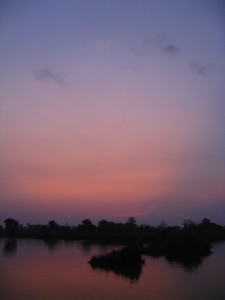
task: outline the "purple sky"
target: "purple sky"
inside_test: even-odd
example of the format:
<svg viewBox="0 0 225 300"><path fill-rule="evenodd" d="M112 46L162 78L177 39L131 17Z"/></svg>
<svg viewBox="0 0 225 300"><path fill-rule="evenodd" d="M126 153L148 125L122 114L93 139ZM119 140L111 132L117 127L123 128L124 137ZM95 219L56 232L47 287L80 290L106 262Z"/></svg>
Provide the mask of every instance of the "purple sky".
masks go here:
<svg viewBox="0 0 225 300"><path fill-rule="evenodd" d="M133 215L139 223L158 224L162 220L170 224L180 224L185 218L199 221L205 216L216 222L224 224L225 198L225 18L225 3L221 0L64 0L0 0L0 134L1 138L0 159L0 224L6 217L14 217L25 223L46 222L50 219L75 224L86 218L90 218L95 222L103 218L116 221L123 221Z"/></svg>

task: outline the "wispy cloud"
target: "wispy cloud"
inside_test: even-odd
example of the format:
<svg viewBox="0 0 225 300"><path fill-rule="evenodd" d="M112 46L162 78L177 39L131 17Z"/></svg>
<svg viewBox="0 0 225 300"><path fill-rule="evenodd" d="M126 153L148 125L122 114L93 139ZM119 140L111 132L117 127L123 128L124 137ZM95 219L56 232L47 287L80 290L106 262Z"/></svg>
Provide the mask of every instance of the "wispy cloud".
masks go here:
<svg viewBox="0 0 225 300"><path fill-rule="evenodd" d="M192 71L193 71L199 75L205 77L209 74L207 73L212 69L207 65L206 65L196 62L191 61L190 63L190 67Z"/></svg>
<svg viewBox="0 0 225 300"><path fill-rule="evenodd" d="M58 76L53 73L48 69L46 68L44 68L34 73L34 76L37 81L42 82L54 82L63 87L65 86L65 82Z"/></svg>
<svg viewBox="0 0 225 300"><path fill-rule="evenodd" d="M163 53L168 55L171 56L176 56L180 51L180 47L177 46L177 45L170 41L168 41L168 38L163 35L157 35L155 38L155 44L159 51L163 52Z"/></svg>
<svg viewBox="0 0 225 300"><path fill-rule="evenodd" d="M168 45L164 45L160 47L160 50L165 53L169 55L174 56L178 54L180 50L179 47L173 44L166 44Z"/></svg>
<svg viewBox="0 0 225 300"><path fill-rule="evenodd" d="M173 43L169 41L168 40L165 36L160 35L153 38L149 37L142 42L144 42L142 46L138 47L130 47L129 50L130 54L141 56L149 56L154 55L155 51L159 51L170 56L176 56L180 51L180 47Z"/></svg>
<svg viewBox="0 0 225 300"><path fill-rule="evenodd" d="M180 51L180 47L174 43L168 38L163 34L158 34L153 38L149 38L145 41L150 45L151 45L161 52L170 56L176 56Z"/></svg>

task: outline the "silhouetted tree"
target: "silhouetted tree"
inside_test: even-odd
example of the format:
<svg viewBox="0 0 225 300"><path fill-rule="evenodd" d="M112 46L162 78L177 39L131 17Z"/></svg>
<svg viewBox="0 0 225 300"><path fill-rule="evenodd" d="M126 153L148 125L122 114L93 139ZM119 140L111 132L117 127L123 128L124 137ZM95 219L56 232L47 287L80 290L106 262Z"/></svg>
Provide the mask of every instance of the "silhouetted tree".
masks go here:
<svg viewBox="0 0 225 300"><path fill-rule="evenodd" d="M103 219L98 222L98 227L99 231L103 232L107 232L110 231L110 225L108 221Z"/></svg>
<svg viewBox="0 0 225 300"><path fill-rule="evenodd" d="M166 228L167 226L166 222L163 220L162 220L159 225L159 228Z"/></svg>
<svg viewBox="0 0 225 300"><path fill-rule="evenodd" d="M209 225L211 223L210 219L206 218L203 218L202 222L200 223L203 225Z"/></svg>
<svg viewBox="0 0 225 300"><path fill-rule="evenodd" d="M189 219L188 220L184 220L183 225L185 230L186 229L194 229L192 228L196 227L196 223L193 221Z"/></svg>
<svg viewBox="0 0 225 300"><path fill-rule="evenodd" d="M48 223L49 228L52 230L54 230L58 228L59 226L54 220L50 220Z"/></svg>
<svg viewBox="0 0 225 300"><path fill-rule="evenodd" d="M15 233L17 231L19 224L20 223L16 220L11 218L6 218L8 219L4 220L5 226L6 231L11 234Z"/></svg>
<svg viewBox="0 0 225 300"><path fill-rule="evenodd" d="M127 228L128 232L132 232L133 231L137 228L136 221L134 217L129 217L125 225L126 225L126 230Z"/></svg>
<svg viewBox="0 0 225 300"><path fill-rule="evenodd" d="M4 228L0 226L0 236L27 238L39 238L48 240L53 239L76 240L85 240L91 242L127 244L140 243L158 243L169 248L174 248L176 249L185 244L185 248L187 248L185 243L194 244L195 240L194 237L198 240L209 242L212 242L225 240L225 229L223 226L216 224L205 218L199 224L189 220L184 220L183 227L175 226L171 227L162 221L157 227L146 225L137 225L134 217L129 217L125 223L116 223L112 221L102 220L99 221L97 226L93 224L90 219L85 219L77 226L61 225L57 224L55 220L50 220L47 225L36 224L38 225L28 224L25 226L20 225L16 219L9 218L4 221L5 225ZM193 251L201 247L196 242Z"/></svg>
<svg viewBox="0 0 225 300"><path fill-rule="evenodd" d="M85 219L82 221L82 225L80 225L80 229L85 232L90 232L94 231L96 227L95 226L91 221L90 219Z"/></svg>
<svg viewBox="0 0 225 300"><path fill-rule="evenodd" d="M131 224L135 225L136 223L136 219L133 217L129 217L127 221L127 224Z"/></svg>
<svg viewBox="0 0 225 300"><path fill-rule="evenodd" d="M221 230L223 229L221 225L216 224L210 221L210 219L206 218L204 218L200 224L198 226L203 230Z"/></svg>

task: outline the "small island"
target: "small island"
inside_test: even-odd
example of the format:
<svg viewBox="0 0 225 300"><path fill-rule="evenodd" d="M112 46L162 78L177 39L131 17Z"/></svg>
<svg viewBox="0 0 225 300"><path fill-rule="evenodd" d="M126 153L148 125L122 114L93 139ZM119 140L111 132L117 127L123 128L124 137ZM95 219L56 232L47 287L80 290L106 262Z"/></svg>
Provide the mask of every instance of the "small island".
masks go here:
<svg viewBox="0 0 225 300"><path fill-rule="evenodd" d="M110 271L127 278L131 280L137 280L141 275L146 256L157 257L163 256L170 262L180 263L188 269L195 267L201 264L203 258L211 254L213 243L225 240L225 227L214 223L205 217L200 223L196 223L190 220L185 220L181 226L168 226L165 222L161 222L158 226L154 226L142 224L138 225L134 217L129 217L126 223L117 223L105 220L100 220L96 226L90 219L84 219L78 226L60 225L54 220L50 220L47 224L40 224L36 225L28 224L25 227L16 220L12 218L7 218L4 222L5 226L0 226L0 238L6 238L6 246L11 250L17 238L34 239L40 239L51 245L56 243L60 240L69 241L79 241L86 244L98 244L115 245L117 249L102 255L93 255L88 262L94 270L99 269L106 271Z"/></svg>

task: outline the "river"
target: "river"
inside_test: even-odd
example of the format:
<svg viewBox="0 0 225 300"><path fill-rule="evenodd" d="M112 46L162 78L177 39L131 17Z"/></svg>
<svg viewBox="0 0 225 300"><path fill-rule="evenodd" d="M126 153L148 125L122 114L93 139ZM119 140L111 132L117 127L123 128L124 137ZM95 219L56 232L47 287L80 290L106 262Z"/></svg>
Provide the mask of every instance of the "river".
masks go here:
<svg viewBox="0 0 225 300"><path fill-rule="evenodd" d="M217 243L212 250L212 254L198 261L186 263L170 261L163 257L155 258L149 257L145 257L145 262L140 273L135 279L127 275L123 275L109 271L98 269L93 269L88 262L94 254L106 253L116 247L106 246L87 245L80 242L66 242L62 241L47 243L41 240L11 239L0 239L0 300L7 300L126 300L225 300L225 242Z"/></svg>

